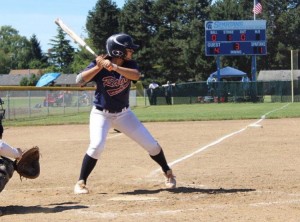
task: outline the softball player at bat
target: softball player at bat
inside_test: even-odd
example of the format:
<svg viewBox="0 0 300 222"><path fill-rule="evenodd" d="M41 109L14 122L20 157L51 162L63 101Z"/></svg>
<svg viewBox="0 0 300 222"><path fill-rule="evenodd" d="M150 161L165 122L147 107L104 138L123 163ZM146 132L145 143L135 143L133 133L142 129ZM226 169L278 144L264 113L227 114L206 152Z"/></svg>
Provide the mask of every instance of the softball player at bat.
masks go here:
<svg viewBox="0 0 300 222"><path fill-rule="evenodd" d="M89 191L86 185L88 177L94 168L104 148L109 129L114 128L120 131L130 138L135 141L148 152L151 158L161 167L165 177L165 184L167 188L176 188L176 181L172 171L168 165L162 148L131 110L129 106L129 96L131 81L137 81L140 77L140 73L138 69L137 64L132 58L134 52L139 46L133 43L131 36L123 33L113 35L107 39L106 44L107 56L99 56L87 66L87 68L77 75L76 83L83 85L91 81L96 82L96 87L92 109L90 115L90 123L89 127L90 133L90 143L82 163L79 179L74 188L74 194L87 194Z"/></svg>

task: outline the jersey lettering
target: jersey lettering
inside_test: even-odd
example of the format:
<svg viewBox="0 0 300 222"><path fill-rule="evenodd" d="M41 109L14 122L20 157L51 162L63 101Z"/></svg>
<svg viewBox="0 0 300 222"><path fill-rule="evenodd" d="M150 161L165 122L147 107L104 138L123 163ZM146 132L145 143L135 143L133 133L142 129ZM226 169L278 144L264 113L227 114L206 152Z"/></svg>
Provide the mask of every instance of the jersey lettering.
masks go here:
<svg viewBox="0 0 300 222"><path fill-rule="evenodd" d="M122 92L124 90L129 86L130 82L128 79L124 78L116 79L115 77L111 76L106 76L108 77L104 77L102 81L103 81L103 86L106 87L113 88L106 91L110 95L108 96L113 96L118 94Z"/></svg>

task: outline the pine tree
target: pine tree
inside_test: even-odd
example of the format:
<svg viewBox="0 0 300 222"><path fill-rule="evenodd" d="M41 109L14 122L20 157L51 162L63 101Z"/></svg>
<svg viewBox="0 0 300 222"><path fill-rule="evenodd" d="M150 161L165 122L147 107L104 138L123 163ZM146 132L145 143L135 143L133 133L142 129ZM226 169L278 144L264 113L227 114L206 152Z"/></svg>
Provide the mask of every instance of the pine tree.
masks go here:
<svg viewBox="0 0 300 222"><path fill-rule="evenodd" d="M43 56L41 48L40 43L37 38L35 34L33 34L30 39L31 47L31 55L32 59L41 60L43 59Z"/></svg>
<svg viewBox="0 0 300 222"><path fill-rule="evenodd" d="M93 46L94 45L98 52L98 54L106 54L105 47L106 41L108 37L112 35L117 33L119 29L118 17L120 13L120 11L117 7L115 3L110 0L98 0L93 10L89 11L87 18L86 27L89 37L92 41Z"/></svg>
<svg viewBox="0 0 300 222"><path fill-rule="evenodd" d="M53 47L49 49L49 51L48 55L50 64L51 64L57 67L60 72L67 73L73 73L73 70L71 69L71 65L74 59L74 55L75 51L73 47L70 44L70 40L66 40L66 35L62 29L58 27L57 29L58 33L54 38L54 39L49 40L51 41L50 45Z"/></svg>

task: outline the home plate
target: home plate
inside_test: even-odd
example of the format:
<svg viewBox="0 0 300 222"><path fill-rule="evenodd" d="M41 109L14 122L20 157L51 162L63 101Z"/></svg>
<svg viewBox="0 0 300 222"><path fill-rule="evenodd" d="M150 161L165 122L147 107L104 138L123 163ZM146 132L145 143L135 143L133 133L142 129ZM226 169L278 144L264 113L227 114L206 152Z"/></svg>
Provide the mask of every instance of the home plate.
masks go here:
<svg viewBox="0 0 300 222"><path fill-rule="evenodd" d="M152 200L156 200L160 199L156 197L140 196L130 196L126 195L128 196L119 196L111 198L108 200L117 201L144 201Z"/></svg>

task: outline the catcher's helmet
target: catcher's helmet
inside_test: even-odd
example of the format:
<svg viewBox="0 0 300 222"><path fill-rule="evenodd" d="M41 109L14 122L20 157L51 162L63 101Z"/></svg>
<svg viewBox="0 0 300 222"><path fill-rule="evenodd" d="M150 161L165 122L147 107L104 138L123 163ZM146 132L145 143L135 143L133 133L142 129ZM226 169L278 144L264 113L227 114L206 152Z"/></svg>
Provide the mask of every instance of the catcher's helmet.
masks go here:
<svg viewBox="0 0 300 222"><path fill-rule="evenodd" d="M120 34L116 34L109 37L106 42L106 49L109 56L114 57L121 58L125 58L126 56L126 49L131 49L135 50L140 46L135 44L134 45L132 37L127 34L121 33Z"/></svg>

